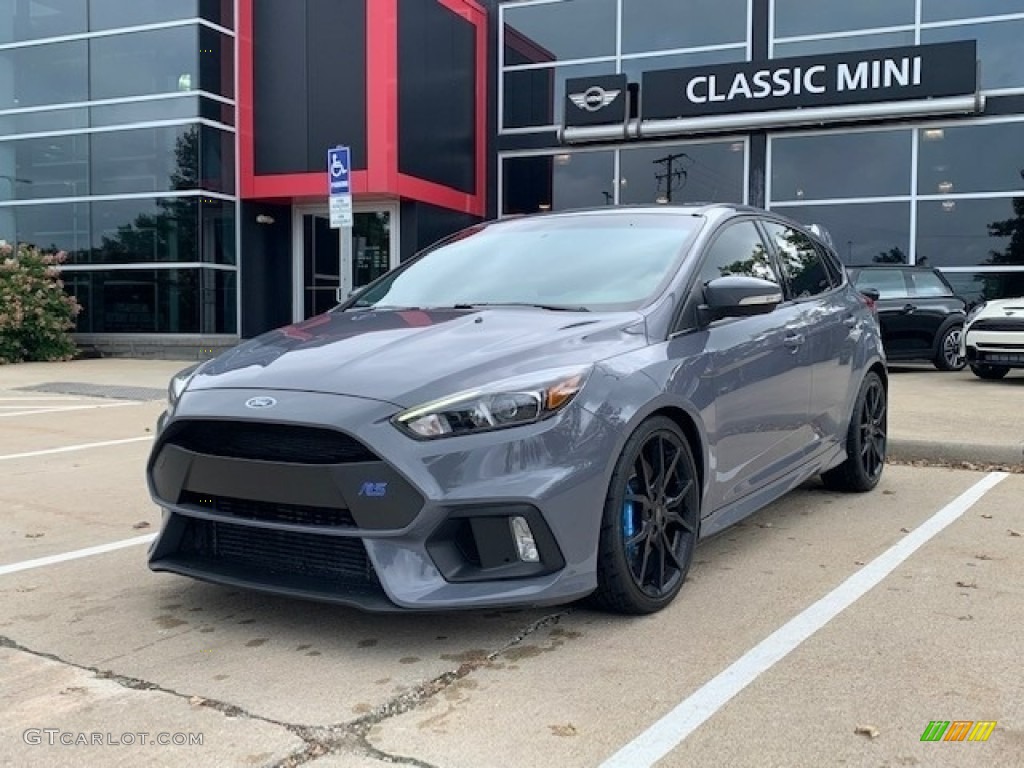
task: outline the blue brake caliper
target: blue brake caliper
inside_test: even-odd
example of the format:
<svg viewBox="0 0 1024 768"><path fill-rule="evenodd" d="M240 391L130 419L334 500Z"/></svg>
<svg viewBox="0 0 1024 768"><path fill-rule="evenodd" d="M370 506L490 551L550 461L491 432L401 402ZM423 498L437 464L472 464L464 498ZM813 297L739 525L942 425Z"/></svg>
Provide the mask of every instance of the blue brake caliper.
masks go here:
<svg viewBox="0 0 1024 768"><path fill-rule="evenodd" d="M637 522L636 505L634 501L627 500L623 502L622 517L622 521L624 540L627 541L636 535L638 529ZM626 553L627 560L632 560L637 550L637 544L633 544L626 547ZM635 493L634 483L631 481L627 484L626 493L631 494Z"/></svg>

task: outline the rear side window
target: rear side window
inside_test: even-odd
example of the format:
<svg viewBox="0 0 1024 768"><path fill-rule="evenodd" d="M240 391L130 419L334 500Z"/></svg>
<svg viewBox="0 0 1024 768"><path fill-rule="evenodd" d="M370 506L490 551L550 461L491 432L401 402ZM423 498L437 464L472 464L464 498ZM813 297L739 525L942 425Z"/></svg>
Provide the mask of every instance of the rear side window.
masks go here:
<svg viewBox="0 0 1024 768"><path fill-rule="evenodd" d="M793 298L800 299L812 297L831 290L834 286L832 278L817 248L811 239L797 230L772 222L765 222L766 229L779 252L781 264Z"/></svg>
<svg viewBox="0 0 1024 768"><path fill-rule="evenodd" d="M772 265L770 257L758 229L752 221L746 220L729 225L721 231L706 252L698 279L702 287L715 278L732 275L754 277L779 283L779 279Z"/></svg>
<svg viewBox="0 0 1024 768"><path fill-rule="evenodd" d="M953 295L949 288L939 276L932 272L921 270L910 271L911 296L920 298L931 297L948 297Z"/></svg>
<svg viewBox="0 0 1024 768"><path fill-rule="evenodd" d="M866 269L859 273L855 282L856 289L862 291L872 288L878 290L880 299L907 297L908 293L902 270L891 269L893 270Z"/></svg>

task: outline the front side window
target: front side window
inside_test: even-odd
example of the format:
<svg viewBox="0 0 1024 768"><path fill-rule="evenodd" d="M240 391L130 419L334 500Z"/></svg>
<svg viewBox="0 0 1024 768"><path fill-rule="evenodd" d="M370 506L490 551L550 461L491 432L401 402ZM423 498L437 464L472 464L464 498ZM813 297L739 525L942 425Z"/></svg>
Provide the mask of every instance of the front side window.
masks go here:
<svg viewBox="0 0 1024 768"><path fill-rule="evenodd" d="M912 296L921 298L934 297L947 297L952 295L951 290L939 276L933 272L929 271L919 270L910 273L911 293Z"/></svg>
<svg viewBox="0 0 1024 768"><path fill-rule="evenodd" d="M702 286L717 278L727 276L741 276L754 277L778 283L778 279L760 234L752 221L743 221L729 226L720 233L709 248L698 276L698 283Z"/></svg>
<svg viewBox="0 0 1024 768"><path fill-rule="evenodd" d="M831 278L819 252L810 238L795 229L771 222L766 222L766 228L779 253L781 264L790 288L792 298L797 299L809 298L828 291L833 287Z"/></svg>
<svg viewBox="0 0 1024 768"><path fill-rule="evenodd" d="M503 221L474 230L429 252L376 283L357 299L353 307L446 307L472 305L544 304L576 309L628 309L642 306L655 296L675 271L703 220L697 217L642 214L542 217Z"/></svg>

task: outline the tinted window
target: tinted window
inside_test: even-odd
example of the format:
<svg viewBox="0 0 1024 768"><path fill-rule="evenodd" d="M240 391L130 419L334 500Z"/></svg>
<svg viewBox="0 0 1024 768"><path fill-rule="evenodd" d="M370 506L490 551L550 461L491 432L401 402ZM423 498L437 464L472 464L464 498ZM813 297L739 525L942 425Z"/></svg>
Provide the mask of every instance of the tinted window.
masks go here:
<svg viewBox="0 0 1024 768"><path fill-rule="evenodd" d="M855 282L857 289L862 291L873 288L879 291L880 299L906 297L907 290L902 271L895 269L876 269L874 270L865 270L859 273Z"/></svg>
<svg viewBox="0 0 1024 768"><path fill-rule="evenodd" d="M698 277L699 284L704 285L714 279L725 276L736 275L754 277L778 283L778 279L760 234L752 221L743 221L728 226L720 233L708 249Z"/></svg>
<svg viewBox="0 0 1024 768"><path fill-rule="evenodd" d="M623 149L620 153L620 202L625 204L636 203L699 201L729 202L743 199L745 181L744 164L744 145L742 141L731 141L702 144L660 144L649 148Z"/></svg>
<svg viewBox="0 0 1024 768"><path fill-rule="evenodd" d="M747 40L747 0L690 0L683 2L676 0L623 0L622 19L622 46L624 52L637 52L743 42ZM693 23L698 18L701 23Z"/></svg>
<svg viewBox="0 0 1024 768"><path fill-rule="evenodd" d="M973 192L1016 191L1022 187L1021 170L1024 166L1024 121L983 125L947 126L920 130L918 177L919 194L928 195Z"/></svg>
<svg viewBox="0 0 1024 768"><path fill-rule="evenodd" d="M811 297L830 290L833 286L828 272L817 249L812 240L799 231L767 221L766 227L779 252L780 260L788 282L792 297L798 299Z"/></svg>
<svg viewBox="0 0 1024 768"><path fill-rule="evenodd" d="M893 264L907 263L910 250L910 202L885 202L881 203L844 203L812 206L780 205L772 204L770 208L805 225L818 224L825 228L831 236L833 247L847 265Z"/></svg>
<svg viewBox="0 0 1024 768"><path fill-rule="evenodd" d="M482 228L425 254L405 269L391 274L360 298L358 306L393 306L432 307L471 304L545 303L573 307L637 307L646 302L677 266L685 245L701 224L695 216L636 215L541 217L501 222Z"/></svg>
<svg viewBox="0 0 1024 768"><path fill-rule="evenodd" d="M775 0L775 35L779 37L915 24L915 0L888 0L884 2L850 2L846 0Z"/></svg>
<svg viewBox="0 0 1024 768"><path fill-rule="evenodd" d="M931 200L918 203L917 253L918 264L926 258L930 267L994 266L1024 266L1024 239L1020 236L1024 229L1024 197L1012 198Z"/></svg>
<svg viewBox="0 0 1024 768"><path fill-rule="evenodd" d="M1016 87L1024 85L1024 70L1020 65L1020 42L1024 37L1024 19L1003 22L924 29L921 33L921 44L976 39L978 55L981 63L980 70L981 88L989 89Z"/></svg>
<svg viewBox="0 0 1024 768"><path fill-rule="evenodd" d="M914 271L910 273L911 295L917 297L935 297L950 296L951 292L940 277L933 272L925 271Z"/></svg>
<svg viewBox="0 0 1024 768"><path fill-rule="evenodd" d="M507 7L504 12L506 49L511 48L532 61L551 61L615 55L617 4L615 0L588 0L588 2L556 2L537 5Z"/></svg>

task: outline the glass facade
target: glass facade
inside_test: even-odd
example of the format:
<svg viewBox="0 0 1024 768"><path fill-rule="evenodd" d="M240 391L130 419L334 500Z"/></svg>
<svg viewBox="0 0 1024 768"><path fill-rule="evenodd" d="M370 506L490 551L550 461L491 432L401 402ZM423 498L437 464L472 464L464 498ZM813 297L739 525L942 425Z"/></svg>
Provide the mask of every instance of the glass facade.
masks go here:
<svg viewBox="0 0 1024 768"><path fill-rule="evenodd" d="M63 276L68 290L84 305L76 330L83 333L237 333L237 304L234 2L219 0L0 0L0 238L69 253Z"/></svg>
<svg viewBox="0 0 1024 768"><path fill-rule="evenodd" d="M912 263L936 265L963 295L974 298L1024 294L1024 113L1019 105L1024 92L1024 61L1019 53L1024 34L1024 0L895 0L865 3L831 0L517 0L498 7L502 44L499 54L499 213L506 214L620 203L704 201L754 202L829 231L837 251L847 264ZM566 78L625 73L630 83L640 84L644 72L764 58L783 58L974 39L978 49L980 86L992 108L972 117L887 121L857 127L822 124L806 130L789 129L737 134L560 145L555 130L561 123Z"/></svg>

